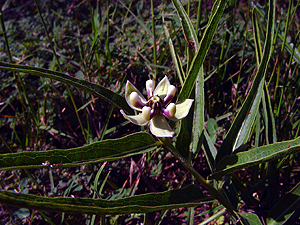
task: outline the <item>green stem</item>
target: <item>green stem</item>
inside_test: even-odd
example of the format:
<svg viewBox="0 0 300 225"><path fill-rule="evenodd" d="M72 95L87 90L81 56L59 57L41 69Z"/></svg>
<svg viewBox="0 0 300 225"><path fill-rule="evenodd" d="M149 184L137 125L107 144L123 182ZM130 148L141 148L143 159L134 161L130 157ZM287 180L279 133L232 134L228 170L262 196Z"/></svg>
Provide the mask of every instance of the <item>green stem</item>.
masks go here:
<svg viewBox="0 0 300 225"><path fill-rule="evenodd" d="M207 180L202 177L192 166L185 158L183 158L176 148L173 145L170 140L170 138L158 138L163 144L163 146L171 152L186 169L211 193L212 197L213 197L219 201L223 206L227 208L228 212L238 221L239 217L234 208L222 194L209 183L211 182Z"/></svg>

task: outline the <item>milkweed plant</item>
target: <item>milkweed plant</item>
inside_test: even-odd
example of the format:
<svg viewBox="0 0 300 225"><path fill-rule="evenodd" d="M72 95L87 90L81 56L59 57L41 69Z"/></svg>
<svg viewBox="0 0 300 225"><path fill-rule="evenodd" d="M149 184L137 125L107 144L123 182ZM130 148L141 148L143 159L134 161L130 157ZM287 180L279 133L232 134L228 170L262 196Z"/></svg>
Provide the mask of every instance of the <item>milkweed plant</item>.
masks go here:
<svg viewBox="0 0 300 225"><path fill-rule="evenodd" d="M13 212L10 216L21 215L21 207L27 213L24 220L42 218L52 224L58 224L56 216L60 217L60 224L73 224L77 215L84 215L85 224L116 224L114 220L124 224L170 224L176 221L186 224L209 224L212 220L216 224L297 224L300 213L300 192L299 173L295 169L299 162L298 155L300 148L299 127L299 60L299 22L296 11L300 2L288 1L287 14L275 10L281 6L270 0L262 6L256 1L239 5L238 1L216 0L210 9L207 1L204 8L203 2L173 0L171 5L155 8L152 0L150 9L135 12L126 2L118 2L113 11L109 7L104 14L99 7L95 9L90 1L84 2L89 5L92 31L88 38L80 34L81 28L77 23L80 64L65 55L56 42L59 35L52 38L38 1L35 5L49 45L43 45L53 56L50 69L32 66L26 61L32 57L11 57L12 43L9 39L12 27L6 28L5 17L10 6L4 5L0 14L4 48L0 64L1 74L14 77L8 82L3 82L0 113L3 130L11 130L12 136L2 133L0 137L2 141L0 158L1 178L11 170L30 178L34 188L25 188L29 185L23 180L18 180L23 186L19 190L16 184L4 187L13 176L4 179L0 192L0 202L4 211ZM162 182L159 189L152 188L139 188L140 181L153 165L152 158L164 153L169 155L176 166L186 174L179 183ZM28 75L40 76L43 83L39 89L44 89L44 96L51 89L60 94L61 86L57 87L53 80L66 84L63 95L68 97L68 107L74 109L71 121L64 114L66 107L52 120L47 107L53 103L45 97L39 104L35 105L27 79ZM72 144L81 137L85 144L79 147L47 150L41 146L31 151L29 146L39 146L41 135L47 133L54 141L61 136L71 141L60 146ZM114 172L119 162L131 158L130 177L118 188L119 184L110 180L117 174L125 171ZM65 120L65 130L74 123L79 125L69 133L55 130L53 123L58 117ZM129 72L137 55L146 66L149 74L141 73L137 70L129 76ZM21 112L13 116L4 115L8 109L16 110L13 99L20 101ZM95 116L98 101L110 102L109 106L101 105L105 115ZM140 43L135 52L126 46L126 38L134 38L130 45ZM73 176L67 176L67 169L78 166L82 169ZM49 173L49 189L38 177ZM120 57L135 54L126 67ZM107 117L98 131L94 120ZM79 70L74 75L65 73L65 68ZM79 181L88 169L93 171L89 177ZM68 180L58 182L60 170ZM160 157L155 168L165 165ZM16 91L8 97L6 87ZM138 27L143 28L135 35L130 34ZM149 12L147 23L140 19ZM135 157L142 157L138 164L133 164ZM127 26L131 26L133 20L135 25L127 34ZM134 171L138 171L136 181L132 181ZM19 126L23 126L24 139L20 134ZM108 130L111 121L118 125ZM114 80L118 81L109 87L105 85ZM89 92L87 101L81 94ZM118 138L114 138L116 132L123 132ZM121 38L114 36L110 32L117 32ZM115 42L110 44L112 36L116 37ZM122 20L115 15L124 15ZM86 56L87 48L92 51ZM121 67L125 72L117 72ZM91 74L98 75L95 80ZM167 219L172 215L175 220ZM84 195L75 195L81 191ZM71 138L72 132L77 134ZM238 67L237 71L230 70Z"/></svg>

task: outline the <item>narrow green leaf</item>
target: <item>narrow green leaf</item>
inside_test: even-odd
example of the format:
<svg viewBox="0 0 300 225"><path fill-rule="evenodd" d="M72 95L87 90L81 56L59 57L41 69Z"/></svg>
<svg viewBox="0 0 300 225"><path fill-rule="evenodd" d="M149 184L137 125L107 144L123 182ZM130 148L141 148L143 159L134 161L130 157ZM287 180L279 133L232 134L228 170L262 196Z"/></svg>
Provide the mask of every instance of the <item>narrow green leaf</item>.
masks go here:
<svg viewBox="0 0 300 225"><path fill-rule="evenodd" d="M175 66L176 71L180 81L181 85L183 85L184 72L183 73L182 66L180 60L178 60L178 57L174 47L173 42L171 38L168 30L166 24L164 17L164 15L162 15L163 25L163 27L166 38L168 41L170 52L172 59L173 62Z"/></svg>
<svg viewBox="0 0 300 225"><path fill-rule="evenodd" d="M187 118L184 118L184 119L180 121L180 130L176 140L176 147L181 155L187 159L189 158L189 147L191 142L190 131L189 133Z"/></svg>
<svg viewBox="0 0 300 225"><path fill-rule="evenodd" d="M117 139L106 140L94 143L81 147L69 149L34 152L26 152L2 154L0 156L0 170L5 170L31 168L40 168L52 166L55 167L68 167L91 163L106 161L110 161L150 151L154 149L154 148L162 143L156 142L150 134L143 132L139 132Z"/></svg>
<svg viewBox="0 0 300 225"><path fill-rule="evenodd" d="M264 88L264 93L263 98L264 96L263 107L265 108L263 117L264 116L266 131L266 137L268 140L267 144L268 143L273 143L277 142L276 132L275 121L273 113L269 92L267 88L267 86L265 83Z"/></svg>
<svg viewBox="0 0 300 225"><path fill-rule="evenodd" d="M100 176L104 168L107 163L108 162L104 162L101 166L97 173L95 177L93 186L92 187L94 192L93 195L93 199L98 198L100 198L101 192L102 191L98 191L98 184ZM103 185L107 182L102 182L101 188L102 186ZM97 193L97 198L96 196Z"/></svg>
<svg viewBox="0 0 300 225"><path fill-rule="evenodd" d="M117 107L125 111L130 114L134 113L132 109L128 105L124 97L118 94L117 94L110 90L99 85L83 80L78 79L70 76L63 73L49 70L41 68L34 67L23 65L12 64L0 62L0 69L3 69L11 71L22 72L43 77L45 77L59 81L64 83L69 84L82 89L93 93L99 96L113 104Z"/></svg>
<svg viewBox="0 0 300 225"><path fill-rule="evenodd" d="M67 212L85 214L121 214L144 213L160 210L164 210L185 207L194 207L198 205L202 202L211 199L206 195L202 191L197 185L190 185L186 187L158 193L153 193L138 195L121 199L113 200L78 198L61 197L51 198L25 194L19 194L7 191L0 191L0 203L19 207L36 209L44 211Z"/></svg>
<svg viewBox="0 0 300 225"><path fill-rule="evenodd" d="M297 210L300 206L300 183L298 183L290 192L283 197L282 198L269 212L267 218L267 224L270 225L291 224L295 224L288 220L292 217L292 216L295 211L298 211L298 216L297 214L296 219L299 218L299 210Z"/></svg>
<svg viewBox="0 0 300 225"><path fill-rule="evenodd" d="M195 55L195 51L197 51L199 47L199 43L198 39L197 34L191 21L189 18L189 2L187 7L188 12L187 13L182 4L179 0L174 0L172 1L174 5L178 15L183 29L183 33L185 38L187 49L186 48L187 54L187 59L186 70L187 72L190 68L191 63Z"/></svg>
<svg viewBox="0 0 300 225"><path fill-rule="evenodd" d="M194 110L193 121L192 134L191 151L194 155L198 152L202 145L204 134L203 135L204 129L204 104L205 106L204 99L204 86L203 71L203 67L201 67L199 76L197 79L195 87L195 93Z"/></svg>
<svg viewBox="0 0 300 225"><path fill-rule="evenodd" d="M187 225L193 225L194 223L195 212L194 208L190 208L188 209L187 218Z"/></svg>
<svg viewBox="0 0 300 225"><path fill-rule="evenodd" d="M195 112L194 119L193 128L192 140L193 138L192 146L190 146L190 142L191 139L186 137L186 132L184 132L184 127L180 130L179 139L181 136L181 140L186 140L180 142L184 145L180 146L187 149L191 148L192 153L195 154L198 148L202 143L200 138L204 129L204 81L203 68L199 67L197 72L196 70L196 74L195 81L198 77L198 81L196 97L197 105L194 106ZM179 16L182 26L184 35L190 51L193 51L193 54L190 54L190 56L194 57L194 51L197 51L199 47L198 37L192 23L189 18L189 16L186 12L182 4L179 0L172 0L173 3ZM179 143L177 140L176 144L177 148ZM188 67L190 66L188 62ZM179 67L177 70L181 69ZM186 118L183 122L187 123L185 122ZM191 89L192 91L192 86Z"/></svg>
<svg viewBox="0 0 300 225"><path fill-rule="evenodd" d="M287 50L293 57L295 61L299 64L300 64L300 53L297 47L291 42L289 42L287 41L285 46ZM281 40L283 40L283 38L280 34L278 35Z"/></svg>
<svg viewBox="0 0 300 225"><path fill-rule="evenodd" d="M183 32L186 40L189 44L190 45L194 46L195 50L198 50L198 45L199 47L197 35L192 23L189 18L189 17L184 8L180 0L172 0L173 3L179 16L181 24L182 24Z"/></svg>
<svg viewBox="0 0 300 225"><path fill-rule="evenodd" d="M257 18L255 8L252 11L252 15L253 31L254 37L255 49L257 65L259 65L261 61L262 56L261 41L259 32L259 28Z"/></svg>
<svg viewBox="0 0 300 225"><path fill-rule="evenodd" d="M262 95L263 99L262 101L263 109L263 116L265 123L266 139L266 143L268 144L277 142L276 141L276 131L274 118L269 94L266 83L264 86L264 94ZM258 65L260 64L262 57L261 41L260 38L258 25L259 21L257 21L256 12L257 14L256 8L253 8L252 13L252 19L254 30L253 28L254 36L255 48L257 64Z"/></svg>
<svg viewBox="0 0 300 225"><path fill-rule="evenodd" d="M222 158L226 156L231 154L234 150L242 148L244 144L248 141L251 129L254 123L261 99L262 94L265 80L266 69L268 65L271 55L271 47L274 35L275 25L275 3L271 0L269 2L269 9L268 18L267 33L262 60L258 67L258 71L255 77L249 93L246 98L242 106L230 128L218 152L216 159L216 164L218 164Z"/></svg>
<svg viewBox="0 0 300 225"><path fill-rule="evenodd" d="M182 101L188 98L190 95L192 91L194 85L203 63L211 42L219 21L225 7L227 0L217 0L214 5L215 10L212 14L205 30L198 49L194 58L192 62L186 79L180 93L179 94L177 101Z"/></svg>
<svg viewBox="0 0 300 225"><path fill-rule="evenodd" d="M211 179L217 178L227 174L229 174L244 168L266 162L288 155L296 153L300 151L300 137L288 141L280 142L255 148L249 150L244 152L240 152L234 155L226 156L219 163L216 168L216 173L212 174L210 178Z"/></svg>
<svg viewBox="0 0 300 225"><path fill-rule="evenodd" d="M212 142L210 137L205 129L204 130L203 146L203 150L207 161L211 171L212 173L214 170L214 166L215 158L217 154L217 150Z"/></svg>
<svg viewBox="0 0 300 225"><path fill-rule="evenodd" d="M211 42L212 38L224 9L227 1L217 1L214 5L216 9L210 18L209 22L206 29L202 39L200 45L198 45L198 39L196 33L192 24L189 18L180 1L176 0L173 0L173 4L174 4L178 13L183 29L184 35L188 44L192 46L197 52L191 64L187 77L179 94L177 101L181 101L189 97L192 91L195 82L198 77L198 84L196 97L197 105L195 105L195 114L194 119L196 123L193 128L193 146L191 146L191 150L194 154L197 150L198 146L202 145L200 137L203 137L204 123L204 81L203 70L202 65L207 52Z"/></svg>

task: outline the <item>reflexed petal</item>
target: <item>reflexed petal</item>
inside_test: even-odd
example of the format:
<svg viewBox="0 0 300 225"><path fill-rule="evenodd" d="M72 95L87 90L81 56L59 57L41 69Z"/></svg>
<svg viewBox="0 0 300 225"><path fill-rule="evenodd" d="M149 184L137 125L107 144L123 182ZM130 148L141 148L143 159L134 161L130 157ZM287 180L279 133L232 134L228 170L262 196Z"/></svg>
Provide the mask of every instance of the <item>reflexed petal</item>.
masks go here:
<svg viewBox="0 0 300 225"><path fill-rule="evenodd" d="M158 84L154 91L153 95L157 95L162 99L164 99L168 92L168 88L170 85L170 83L166 75Z"/></svg>
<svg viewBox="0 0 300 225"><path fill-rule="evenodd" d="M154 81L152 80L147 80L146 83L146 89L148 97L149 98L153 96Z"/></svg>
<svg viewBox="0 0 300 225"><path fill-rule="evenodd" d="M164 116L159 114L158 114L151 120L150 121L150 130L152 134L158 137L173 137L174 133L167 122Z"/></svg>
<svg viewBox="0 0 300 225"><path fill-rule="evenodd" d="M143 103L140 97L137 92L133 92L129 95L129 99L132 106L134 106L134 107L139 109L139 111L147 104Z"/></svg>
<svg viewBox="0 0 300 225"><path fill-rule="evenodd" d="M144 114L142 113L141 113L137 115L130 116L125 114L123 110L120 110L120 111L126 119L127 119L131 122L135 124L140 126L144 126L148 124L149 120L146 119Z"/></svg>
<svg viewBox="0 0 300 225"><path fill-rule="evenodd" d="M163 115L167 117L173 117L175 115L176 111L176 105L174 103L170 103L167 107L167 108L163 110Z"/></svg>
<svg viewBox="0 0 300 225"><path fill-rule="evenodd" d="M177 121L182 119L187 116L194 100L190 99L187 99L182 102L178 104L176 104L176 112L174 116L169 118L170 120Z"/></svg>
<svg viewBox="0 0 300 225"><path fill-rule="evenodd" d="M167 104L173 99L176 93L176 89L175 86L171 85L168 87L168 90L167 95L164 99L164 103Z"/></svg>
<svg viewBox="0 0 300 225"><path fill-rule="evenodd" d="M132 92L136 92L137 93L139 97L141 102L144 104L148 103L147 102L143 95L141 94L131 82L127 81L125 91L125 98L129 106L135 110L141 111L142 110L142 106L141 108L135 107L135 106L131 104L130 100L130 96Z"/></svg>

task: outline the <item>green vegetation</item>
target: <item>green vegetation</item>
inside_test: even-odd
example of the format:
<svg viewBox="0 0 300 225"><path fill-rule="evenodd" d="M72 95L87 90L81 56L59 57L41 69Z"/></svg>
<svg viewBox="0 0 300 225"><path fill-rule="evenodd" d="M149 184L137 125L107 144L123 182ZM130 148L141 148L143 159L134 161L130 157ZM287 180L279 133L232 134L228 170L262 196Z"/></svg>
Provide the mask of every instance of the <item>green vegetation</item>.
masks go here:
<svg viewBox="0 0 300 225"><path fill-rule="evenodd" d="M300 134L299 94L300 80L300 32L299 1L236 1L232 0L198 1L89 1L50 1L8 0L1 6L0 17L1 34L0 49L0 155L0 224L210 224L212 220L216 224L298 224L300 215L300 187L299 170ZM166 76L177 89L173 102L179 104L188 98L194 100L188 116L179 121L168 121L175 137L154 137L147 126L136 126L122 117L121 110L128 115L134 115L134 111L127 103L131 92L135 92L134 86L125 100L125 85L128 79L146 97L145 82L150 79L158 83ZM155 96L152 101L162 101Z"/></svg>

